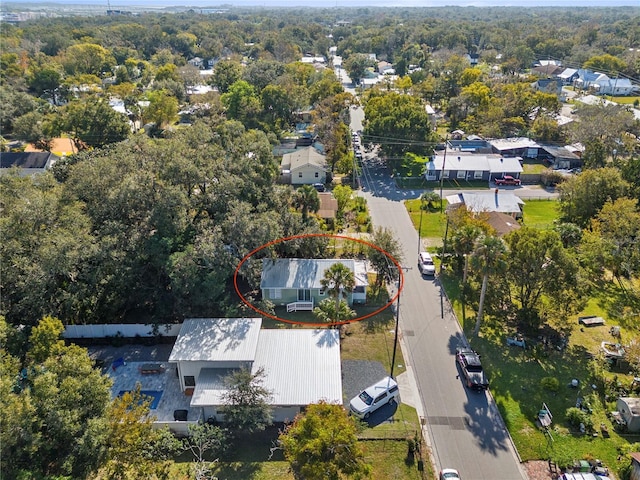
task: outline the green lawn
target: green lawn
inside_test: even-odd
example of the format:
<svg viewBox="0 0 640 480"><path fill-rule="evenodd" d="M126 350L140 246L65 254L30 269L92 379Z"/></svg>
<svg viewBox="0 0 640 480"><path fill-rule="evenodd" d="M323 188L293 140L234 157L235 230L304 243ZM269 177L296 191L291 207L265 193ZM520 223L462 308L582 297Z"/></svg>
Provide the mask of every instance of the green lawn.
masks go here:
<svg viewBox="0 0 640 480"><path fill-rule="evenodd" d="M434 204L433 206L438 210L430 212L420 212L420 199L405 200L405 207L409 213L413 224L416 229L420 226L421 228L419 233L421 238L428 238L433 241L441 242L444 237L446 222L446 217L439 209L440 205ZM445 199L443 208L446 208L446 201ZM422 221L419 219L422 215Z"/></svg>
<svg viewBox="0 0 640 480"><path fill-rule="evenodd" d="M550 229L559 216L558 203L554 200L526 200L523 210L523 224L529 227L541 229Z"/></svg>

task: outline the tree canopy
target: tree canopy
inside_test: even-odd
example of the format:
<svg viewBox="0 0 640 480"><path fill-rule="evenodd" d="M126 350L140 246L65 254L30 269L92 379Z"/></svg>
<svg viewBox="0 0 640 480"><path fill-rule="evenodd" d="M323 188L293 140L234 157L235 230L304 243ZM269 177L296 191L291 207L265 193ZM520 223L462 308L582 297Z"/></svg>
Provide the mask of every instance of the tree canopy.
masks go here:
<svg viewBox="0 0 640 480"><path fill-rule="evenodd" d="M296 478L311 480L338 480L345 475L355 479L364 477L371 472L371 467L365 463L362 447L358 444L357 437L358 428L353 418L349 416L342 406L321 402L321 403L309 405L304 413L298 415L292 424L288 426L280 436L280 442L284 451L285 457L290 464Z"/></svg>

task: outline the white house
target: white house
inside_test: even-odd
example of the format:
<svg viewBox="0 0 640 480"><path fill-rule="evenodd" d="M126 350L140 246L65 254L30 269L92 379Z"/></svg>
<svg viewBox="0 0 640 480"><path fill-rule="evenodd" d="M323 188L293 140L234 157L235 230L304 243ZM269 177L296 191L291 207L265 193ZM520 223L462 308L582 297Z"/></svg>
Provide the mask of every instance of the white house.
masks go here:
<svg viewBox="0 0 640 480"><path fill-rule="evenodd" d="M524 205L524 201L514 194L503 192L499 194L498 189L494 192L471 193L465 192L445 197L450 206L465 206L469 212L477 214L482 213L500 212L509 215L514 218L518 218L522 216L522 205Z"/></svg>
<svg viewBox="0 0 640 480"><path fill-rule="evenodd" d="M254 374L260 370L264 371L263 386L271 392L270 403L273 409L273 420L277 422L290 421L308 405L323 400L332 403L343 403L340 354L339 331L334 329L261 329L262 320L258 318L201 318L184 320L168 362L177 365L177 374L182 391L191 396L190 409L201 413L200 418L207 420L224 420L224 395L227 390L224 379L229 373L244 367Z"/></svg>
<svg viewBox="0 0 640 480"><path fill-rule="evenodd" d="M595 87L598 94L603 95L625 96L633 94L639 87L634 86L628 78L610 78L606 75L602 75L595 80Z"/></svg>
<svg viewBox="0 0 640 480"><path fill-rule="evenodd" d="M283 182L298 185L320 183L325 183L327 175L327 164L325 156L319 153L313 146L302 148L298 148L293 152L283 155L281 163L281 170Z"/></svg>

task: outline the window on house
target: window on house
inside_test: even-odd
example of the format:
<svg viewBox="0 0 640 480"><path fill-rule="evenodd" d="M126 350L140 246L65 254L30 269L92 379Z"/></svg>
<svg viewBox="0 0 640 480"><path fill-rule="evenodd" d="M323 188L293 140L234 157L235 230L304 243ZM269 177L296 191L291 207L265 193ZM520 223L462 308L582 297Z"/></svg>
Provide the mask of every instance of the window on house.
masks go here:
<svg viewBox="0 0 640 480"><path fill-rule="evenodd" d="M475 171L474 174L474 179L482 179L483 176L483 172L481 171Z"/></svg>
<svg viewBox="0 0 640 480"><path fill-rule="evenodd" d="M318 178L319 176L319 172L315 172L315 177Z"/></svg>
<svg viewBox="0 0 640 480"><path fill-rule="evenodd" d="M196 383L195 382L195 377L193 376L184 376L184 381L185 387L195 387Z"/></svg>
<svg viewBox="0 0 640 480"><path fill-rule="evenodd" d="M278 299L282 298L282 289L280 288L272 288L270 291L270 298L274 299Z"/></svg>
<svg viewBox="0 0 640 480"><path fill-rule="evenodd" d="M299 172L298 174L299 178L302 178L303 175L302 172Z"/></svg>
<svg viewBox="0 0 640 480"><path fill-rule="evenodd" d="M321 296L325 296L326 294L326 290L324 289L320 289L319 291L319 295Z"/></svg>
<svg viewBox="0 0 640 480"><path fill-rule="evenodd" d="M466 171L462 170L458 170L460 171L457 171L457 179L465 179L466 177Z"/></svg>
<svg viewBox="0 0 640 480"><path fill-rule="evenodd" d="M450 171L448 170L443 170L442 175L443 178L449 178L450 176Z"/></svg>

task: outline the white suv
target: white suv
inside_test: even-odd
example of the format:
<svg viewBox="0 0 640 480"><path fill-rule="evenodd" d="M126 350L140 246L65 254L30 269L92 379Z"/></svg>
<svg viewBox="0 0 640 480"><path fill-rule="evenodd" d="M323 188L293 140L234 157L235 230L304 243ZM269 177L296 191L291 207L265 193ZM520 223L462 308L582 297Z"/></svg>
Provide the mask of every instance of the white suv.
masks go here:
<svg viewBox="0 0 640 480"><path fill-rule="evenodd" d="M424 251L425 252L420 252L418 265L420 271L423 275L434 276L436 269L433 260L428 252Z"/></svg>
<svg viewBox="0 0 640 480"><path fill-rule="evenodd" d="M358 417L367 419L372 413L387 404L399 401L399 388L397 382L388 376L360 392L358 396L354 397L350 402L350 411Z"/></svg>

